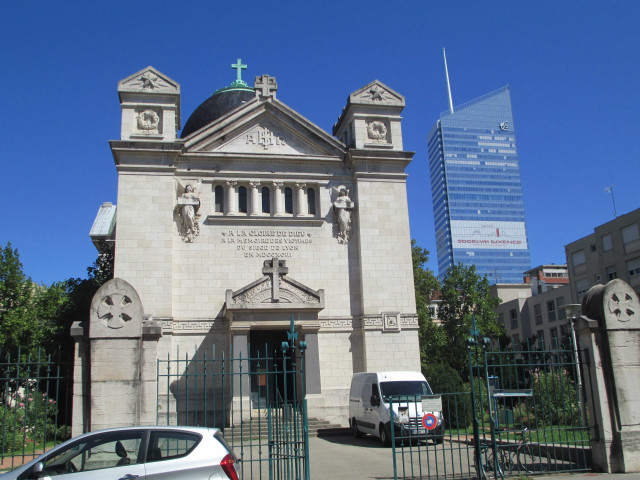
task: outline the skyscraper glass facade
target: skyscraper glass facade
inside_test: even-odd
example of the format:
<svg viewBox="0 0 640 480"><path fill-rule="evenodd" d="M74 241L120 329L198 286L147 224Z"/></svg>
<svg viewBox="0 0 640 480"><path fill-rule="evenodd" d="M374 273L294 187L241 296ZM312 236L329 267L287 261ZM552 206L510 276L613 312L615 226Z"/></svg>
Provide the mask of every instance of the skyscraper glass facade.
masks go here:
<svg viewBox="0 0 640 480"><path fill-rule="evenodd" d="M516 142L509 87L505 87L471 101L443 114L429 134L428 147L439 275L441 280L449 267L455 264L475 265L478 274L487 276L491 283L523 283L523 273L531 268Z"/></svg>

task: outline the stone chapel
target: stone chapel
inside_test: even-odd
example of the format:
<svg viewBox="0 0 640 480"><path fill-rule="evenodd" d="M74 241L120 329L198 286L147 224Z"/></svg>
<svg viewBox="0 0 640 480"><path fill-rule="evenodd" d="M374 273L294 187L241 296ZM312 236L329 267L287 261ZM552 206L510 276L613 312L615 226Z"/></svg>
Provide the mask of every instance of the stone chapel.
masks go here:
<svg viewBox="0 0 640 480"><path fill-rule="evenodd" d="M103 204L90 234L97 245L111 245L115 253L115 279L104 286L113 293L120 288L129 292L120 305L95 297L89 325L75 325L71 332L76 339L74 434L91 416L91 429L122 424L155 423L155 359L192 352L205 345L219 353L251 355L258 346L281 344L292 319L300 339L305 341L306 391L310 416L347 425L349 387L353 372L420 369L420 364L405 173L414 153L403 150L401 114L406 102L403 96L376 80L350 94L330 134L282 102L275 77L259 75L251 87L242 78L243 63L237 62L237 80L213 93L189 116L181 130L180 84L150 66L117 83L122 115L120 139L110 142L118 176L117 205ZM126 386L131 371L113 369L113 358L133 355L139 368L135 395ZM105 407L116 397L124 406L122 416ZM100 345L109 345L103 354Z"/></svg>

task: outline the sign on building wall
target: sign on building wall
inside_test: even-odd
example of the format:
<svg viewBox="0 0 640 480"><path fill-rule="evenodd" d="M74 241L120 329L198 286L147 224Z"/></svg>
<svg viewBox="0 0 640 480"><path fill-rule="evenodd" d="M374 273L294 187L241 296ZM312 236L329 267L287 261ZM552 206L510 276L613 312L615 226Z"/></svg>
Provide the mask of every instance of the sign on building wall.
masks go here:
<svg viewBox="0 0 640 480"><path fill-rule="evenodd" d="M454 248L489 249L509 249L524 250L528 249L525 226L524 222L475 221L468 221L452 220L451 225L452 243Z"/></svg>

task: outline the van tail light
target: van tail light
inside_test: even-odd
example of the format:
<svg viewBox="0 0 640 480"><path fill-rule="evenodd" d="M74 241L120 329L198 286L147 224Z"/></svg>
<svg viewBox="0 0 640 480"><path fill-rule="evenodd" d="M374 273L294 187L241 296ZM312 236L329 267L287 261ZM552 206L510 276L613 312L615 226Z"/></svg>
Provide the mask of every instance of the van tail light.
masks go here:
<svg viewBox="0 0 640 480"><path fill-rule="evenodd" d="M223 470L226 474L230 480L239 480L236 470L234 465L236 461L233 455L229 453L222 460L220 464Z"/></svg>

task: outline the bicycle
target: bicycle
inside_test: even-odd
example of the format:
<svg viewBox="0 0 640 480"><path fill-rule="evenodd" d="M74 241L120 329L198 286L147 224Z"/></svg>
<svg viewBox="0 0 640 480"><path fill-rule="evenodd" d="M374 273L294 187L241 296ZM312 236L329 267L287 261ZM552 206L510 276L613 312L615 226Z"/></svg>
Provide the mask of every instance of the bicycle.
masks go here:
<svg viewBox="0 0 640 480"><path fill-rule="evenodd" d="M521 432L514 435L520 436L515 443L499 443L495 446L498 459L497 469L492 445L488 444L483 446L485 462L484 463L484 471L495 471L495 478L502 477L506 474L538 473L549 471L551 464L551 460L547 450L543 445L531 443L529 439L530 434L526 426Z"/></svg>
<svg viewBox="0 0 640 480"><path fill-rule="evenodd" d="M519 435L521 437L516 444L517 445L511 457L513 463L513 456L516 455L516 464L518 473L533 473L546 472L550 470L551 462L548 450L546 447L538 443L531 443L529 438L528 428L525 427Z"/></svg>

